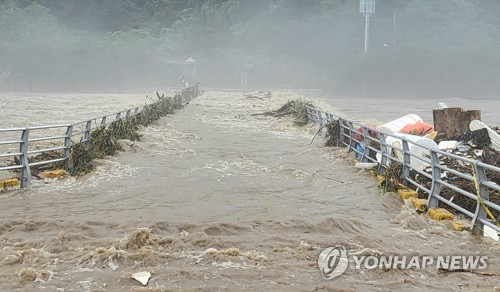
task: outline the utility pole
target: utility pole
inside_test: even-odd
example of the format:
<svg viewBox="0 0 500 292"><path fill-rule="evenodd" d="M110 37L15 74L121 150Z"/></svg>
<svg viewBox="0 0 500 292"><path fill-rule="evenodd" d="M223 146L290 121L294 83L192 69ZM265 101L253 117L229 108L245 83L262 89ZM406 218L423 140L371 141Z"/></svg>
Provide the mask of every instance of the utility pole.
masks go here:
<svg viewBox="0 0 500 292"><path fill-rule="evenodd" d="M375 13L375 0L360 0L360 8L359 12L364 15L365 19L365 31L364 50L364 54L367 54L369 46L369 36L370 18L371 14Z"/></svg>

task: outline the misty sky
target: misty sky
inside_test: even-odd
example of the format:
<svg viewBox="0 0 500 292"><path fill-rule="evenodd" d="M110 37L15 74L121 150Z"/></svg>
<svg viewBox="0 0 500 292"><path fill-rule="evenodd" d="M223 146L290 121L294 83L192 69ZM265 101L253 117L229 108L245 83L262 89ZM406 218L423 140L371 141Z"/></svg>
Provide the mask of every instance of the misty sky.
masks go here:
<svg viewBox="0 0 500 292"><path fill-rule="evenodd" d="M446 0L424 1L381 0L376 2L376 12L371 16L369 51L364 55L364 40L365 18L359 14L359 1L325 0L232 0L228 1L200 0L183 1L177 0L88 0L84 1L70 0L3 0L0 5L0 91L129 91L146 90L179 85L181 75L207 86L239 87L242 70L248 73L248 86L256 88L319 88L334 94L361 96L432 96L495 97L500 88L498 80L500 64L500 0ZM197 66L181 63L190 57L197 61Z"/></svg>

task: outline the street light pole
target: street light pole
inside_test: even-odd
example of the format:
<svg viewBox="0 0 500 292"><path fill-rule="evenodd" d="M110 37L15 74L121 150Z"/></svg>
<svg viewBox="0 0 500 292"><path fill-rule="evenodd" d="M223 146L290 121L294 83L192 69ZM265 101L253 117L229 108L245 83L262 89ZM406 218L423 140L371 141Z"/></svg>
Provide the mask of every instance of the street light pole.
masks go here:
<svg viewBox="0 0 500 292"><path fill-rule="evenodd" d="M369 14L365 14L365 32L364 49L364 54L367 54L369 45L369 32L370 20L370 16Z"/></svg>
<svg viewBox="0 0 500 292"><path fill-rule="evenodd" d="M365 16L365 33L364 50L364 54L367 54L369 45L369 35L370 19L370 15L374 13L375 13L375 0L360 0L360 8L359 12Z"/></svg>

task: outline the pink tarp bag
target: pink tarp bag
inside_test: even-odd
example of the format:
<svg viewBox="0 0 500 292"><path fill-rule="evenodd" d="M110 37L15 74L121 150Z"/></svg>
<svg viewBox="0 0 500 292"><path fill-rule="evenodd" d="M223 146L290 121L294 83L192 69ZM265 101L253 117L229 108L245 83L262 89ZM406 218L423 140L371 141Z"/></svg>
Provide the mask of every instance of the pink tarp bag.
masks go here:
<svg viewBox="0 0 500 292"><path fill-rule="evenodd" d="M362 134L354 133L354 139L358 141L364 142L364 137L363 133L364 133L363 127L361 127L357 129L357 132L359 132ZM371 124L368 124L364 126L372 129L368 129L368 135L372 137L376 137L377 135L377 131L374 129L376 128L375 126Z"/></svg>

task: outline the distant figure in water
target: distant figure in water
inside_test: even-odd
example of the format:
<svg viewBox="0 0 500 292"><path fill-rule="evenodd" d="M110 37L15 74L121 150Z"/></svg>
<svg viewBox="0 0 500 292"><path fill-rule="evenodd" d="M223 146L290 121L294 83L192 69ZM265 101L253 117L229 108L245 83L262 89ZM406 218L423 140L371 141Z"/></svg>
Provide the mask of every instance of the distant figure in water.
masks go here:
<svg viewBox="0 0 500 292"><path fill-rule="evenodd" d="M186 89L190 87L190 85L188 81L186 81L184 75L182 75L181 82L183 83L184 89Z"/></svg>

